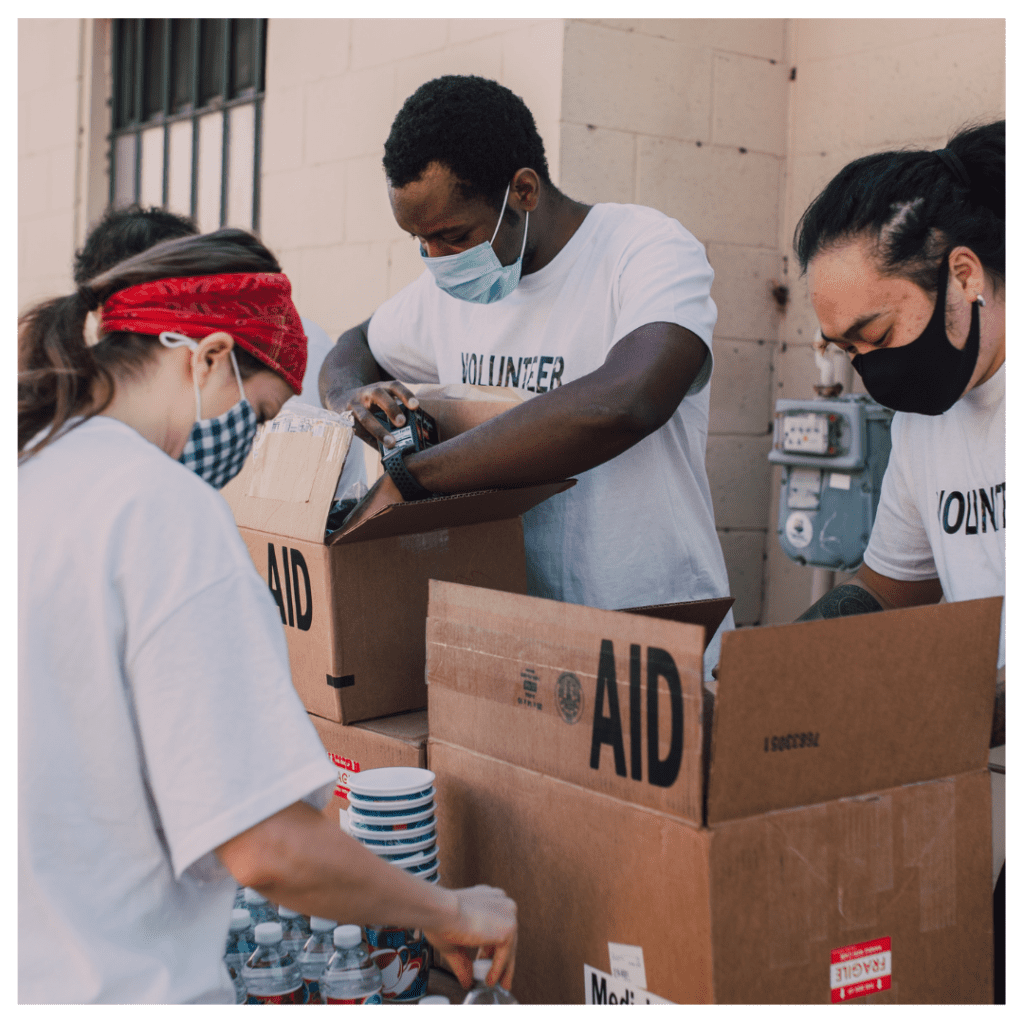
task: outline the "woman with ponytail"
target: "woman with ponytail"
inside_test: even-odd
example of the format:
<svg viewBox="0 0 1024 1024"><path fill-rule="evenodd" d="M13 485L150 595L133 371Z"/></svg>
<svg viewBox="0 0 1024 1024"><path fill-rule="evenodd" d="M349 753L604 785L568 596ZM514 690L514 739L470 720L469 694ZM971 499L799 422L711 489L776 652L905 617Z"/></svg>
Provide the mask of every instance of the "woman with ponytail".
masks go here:
<svg viewBox="0 0 1024 1024"><path fill-rule="evenodd" d="M1005 595L1006 474L1005 467L1005 121L963 129L937 151L906 150L865 156L842 169L804 213L796 232L795 247L824 339L847 352L871 397L897 412L892 422L892 448L869 545L855 579L829 592L800 618L807 620L947 601ZM991 747L1005 745L1005 613L1004 608ZM996 997L1003 995L1004 966L999 944L1004 902L1004 872L1000 869L996 891ZM995 844L1003 842L1005 809L1002 799L993 799ZM992 699L983 689L978 699Z"/></svg>
<svg viewBox="0 0 1024 1024"><path fill-rule="evenodd" d="M495 948L494 975L510 981L514 959L515 907L498 889L450 891L426 884L374 856L319 813L338 778L291 684L287 649L276 605L251 560L218 489L240 470L261 419L270 418L301 385L307 345L285 278L272 254L246 231L226 230L163 242L94 277L74 294L35 307L19 323L19 1001L36 1003L233 1001L234 990L221 960L237 883L256 887L273 902L336 920L381 920L425 930L468 987L471 954L478 945ZM83 328L89 311L99 314L98 342L87 345Z"/></svg>

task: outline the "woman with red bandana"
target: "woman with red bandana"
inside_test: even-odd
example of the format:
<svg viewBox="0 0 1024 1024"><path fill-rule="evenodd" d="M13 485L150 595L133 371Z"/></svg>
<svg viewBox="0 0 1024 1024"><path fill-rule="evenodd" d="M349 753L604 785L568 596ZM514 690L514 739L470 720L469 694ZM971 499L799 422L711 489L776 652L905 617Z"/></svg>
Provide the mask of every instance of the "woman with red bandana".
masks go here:
<svg viewBox="0 0 1024 1024"><path fill-rule="evenodd" d="M286 278L271 253L245 231L226 230L162 243L104 272L75 294L36 306L19 323L19 1002L233 1002L233 989L221 959L237 881L300 911L341 921L373 921L423 929L467 988L476 946L494 954L493 979L509 983L514 965L515 905L499 890L483 887L455 892L428 885L371 854L319 813L337 777L290 683L287 649L276 609L216 488L239 472L259 424L301 387L307 345ZM99 341L88 348L83 331L86 314L100 310Z"/></svg>

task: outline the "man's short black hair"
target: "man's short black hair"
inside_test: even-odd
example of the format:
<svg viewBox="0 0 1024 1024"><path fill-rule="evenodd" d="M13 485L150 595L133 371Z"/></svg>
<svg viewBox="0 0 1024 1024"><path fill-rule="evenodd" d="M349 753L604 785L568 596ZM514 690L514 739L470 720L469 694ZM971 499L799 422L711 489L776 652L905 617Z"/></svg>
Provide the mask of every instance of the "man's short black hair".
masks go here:
<svg viewBox="0 0 1024 1024"><path fill-rule="evenodd" d="M449 168L460 184L460 191L465 198L483 197L495 210L499 209L514 172L524 167L532 168L546 185L551 185L543 143L537 131L534 118L522 99L497 82L477 76L448 75L431 80L418 88L405 102L393 122L385 147L383 164L390 185L397 189L419 179L428 165L435 161Z"/></svg>
<svg viewBox="0 0 1024 1024"><path fill-rule="evenodd" d="M98 223L93 226L82 248L75 253L73 268L75 285L83 285L121 261L144 251L156 244L169 239L195 235L199 232L194 220L157 207L143 208L135 203L125 208L108 209Z"/></svg>

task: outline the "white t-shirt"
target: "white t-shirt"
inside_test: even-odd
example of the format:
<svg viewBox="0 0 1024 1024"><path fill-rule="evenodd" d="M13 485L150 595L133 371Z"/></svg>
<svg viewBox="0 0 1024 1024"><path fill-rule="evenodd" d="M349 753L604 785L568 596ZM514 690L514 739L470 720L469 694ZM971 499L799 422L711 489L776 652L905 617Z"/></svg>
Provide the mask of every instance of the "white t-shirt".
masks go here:
<svg viewBox="0 0 1024 1024"><path fill-rule="evenodd" d="M941 417L897 412L892 421L892 451L883 482L878 509L864 561L876 572L897 580L940 579L946 601L960 601L1005 594L1005 363L986 383L971 390ZM1000 642L999 665L1005 661L1005 607Z"/></svg>
<svg viewBox="0 0 1024 1024"><path fill-rule="evenodd" d="M702 245L676 221L651 208L602 203L593 207L571 239L547 266L525 277L507 298L491 304L474 304L447 296L428 271L376 310L367 329L370 350L381 367L399 381L515 386L540 394L599 369L615 343L645 324L664 320L688 328L706 344L709 353L696 381L667 424L616 458L578 475L578 486L543 503L524 516L530 594L603 608L621 608L725 596L730 586L717 536L705 464L712 334L718 311L709 295L713 274ZM717 664L718 637L709 648L706 666ZM722 628L732 627L731 612Z"/></svg>
<svg viewBox="0 0 1024 1024"><path fill-rule="evenodd" d="M120 421L100 415L80 425L19 467L19 886L19 1002L145 1002L234 1001L222 958L236 885L213 851L218 845L301 798L322 807L336 776L290 682L287 648L276 606L253 565L226 503L213 488Z"/></svg>

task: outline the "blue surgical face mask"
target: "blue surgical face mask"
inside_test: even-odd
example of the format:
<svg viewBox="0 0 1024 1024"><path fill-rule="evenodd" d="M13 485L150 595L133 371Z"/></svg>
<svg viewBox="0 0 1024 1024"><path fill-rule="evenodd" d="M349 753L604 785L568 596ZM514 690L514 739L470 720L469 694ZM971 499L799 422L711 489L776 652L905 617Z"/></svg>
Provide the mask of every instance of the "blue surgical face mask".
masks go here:
<svg viewBox="0 0 1024 1024"><path fill-rule="evenodd" d="M520 279L528 229L528 211L526 215L522 248L519 259L507 266L503 266L491 246L501 224L510 189L509 185L492 239L459 253L440 257L428 257L422 247L420 251L424 263L434 276L438 286L453 297L466 301L487 304L504 298L517 288Z"/></svg>
<svg viewBox="0 0 1024 1024"><path fill-rule="evenodd" d="M193 380L196 403L196 419L179 461L218 490L239 473L254 441L258 426L257 415L244 394L244 389L234 352L229 353L239 389L240 401L220 416L205 420L201 419L201 399L197 377L193 373ZM194 352L199 346L194 340L173 332L162 332L159 336L160 342L170 349L186 345Z"/></svg>

